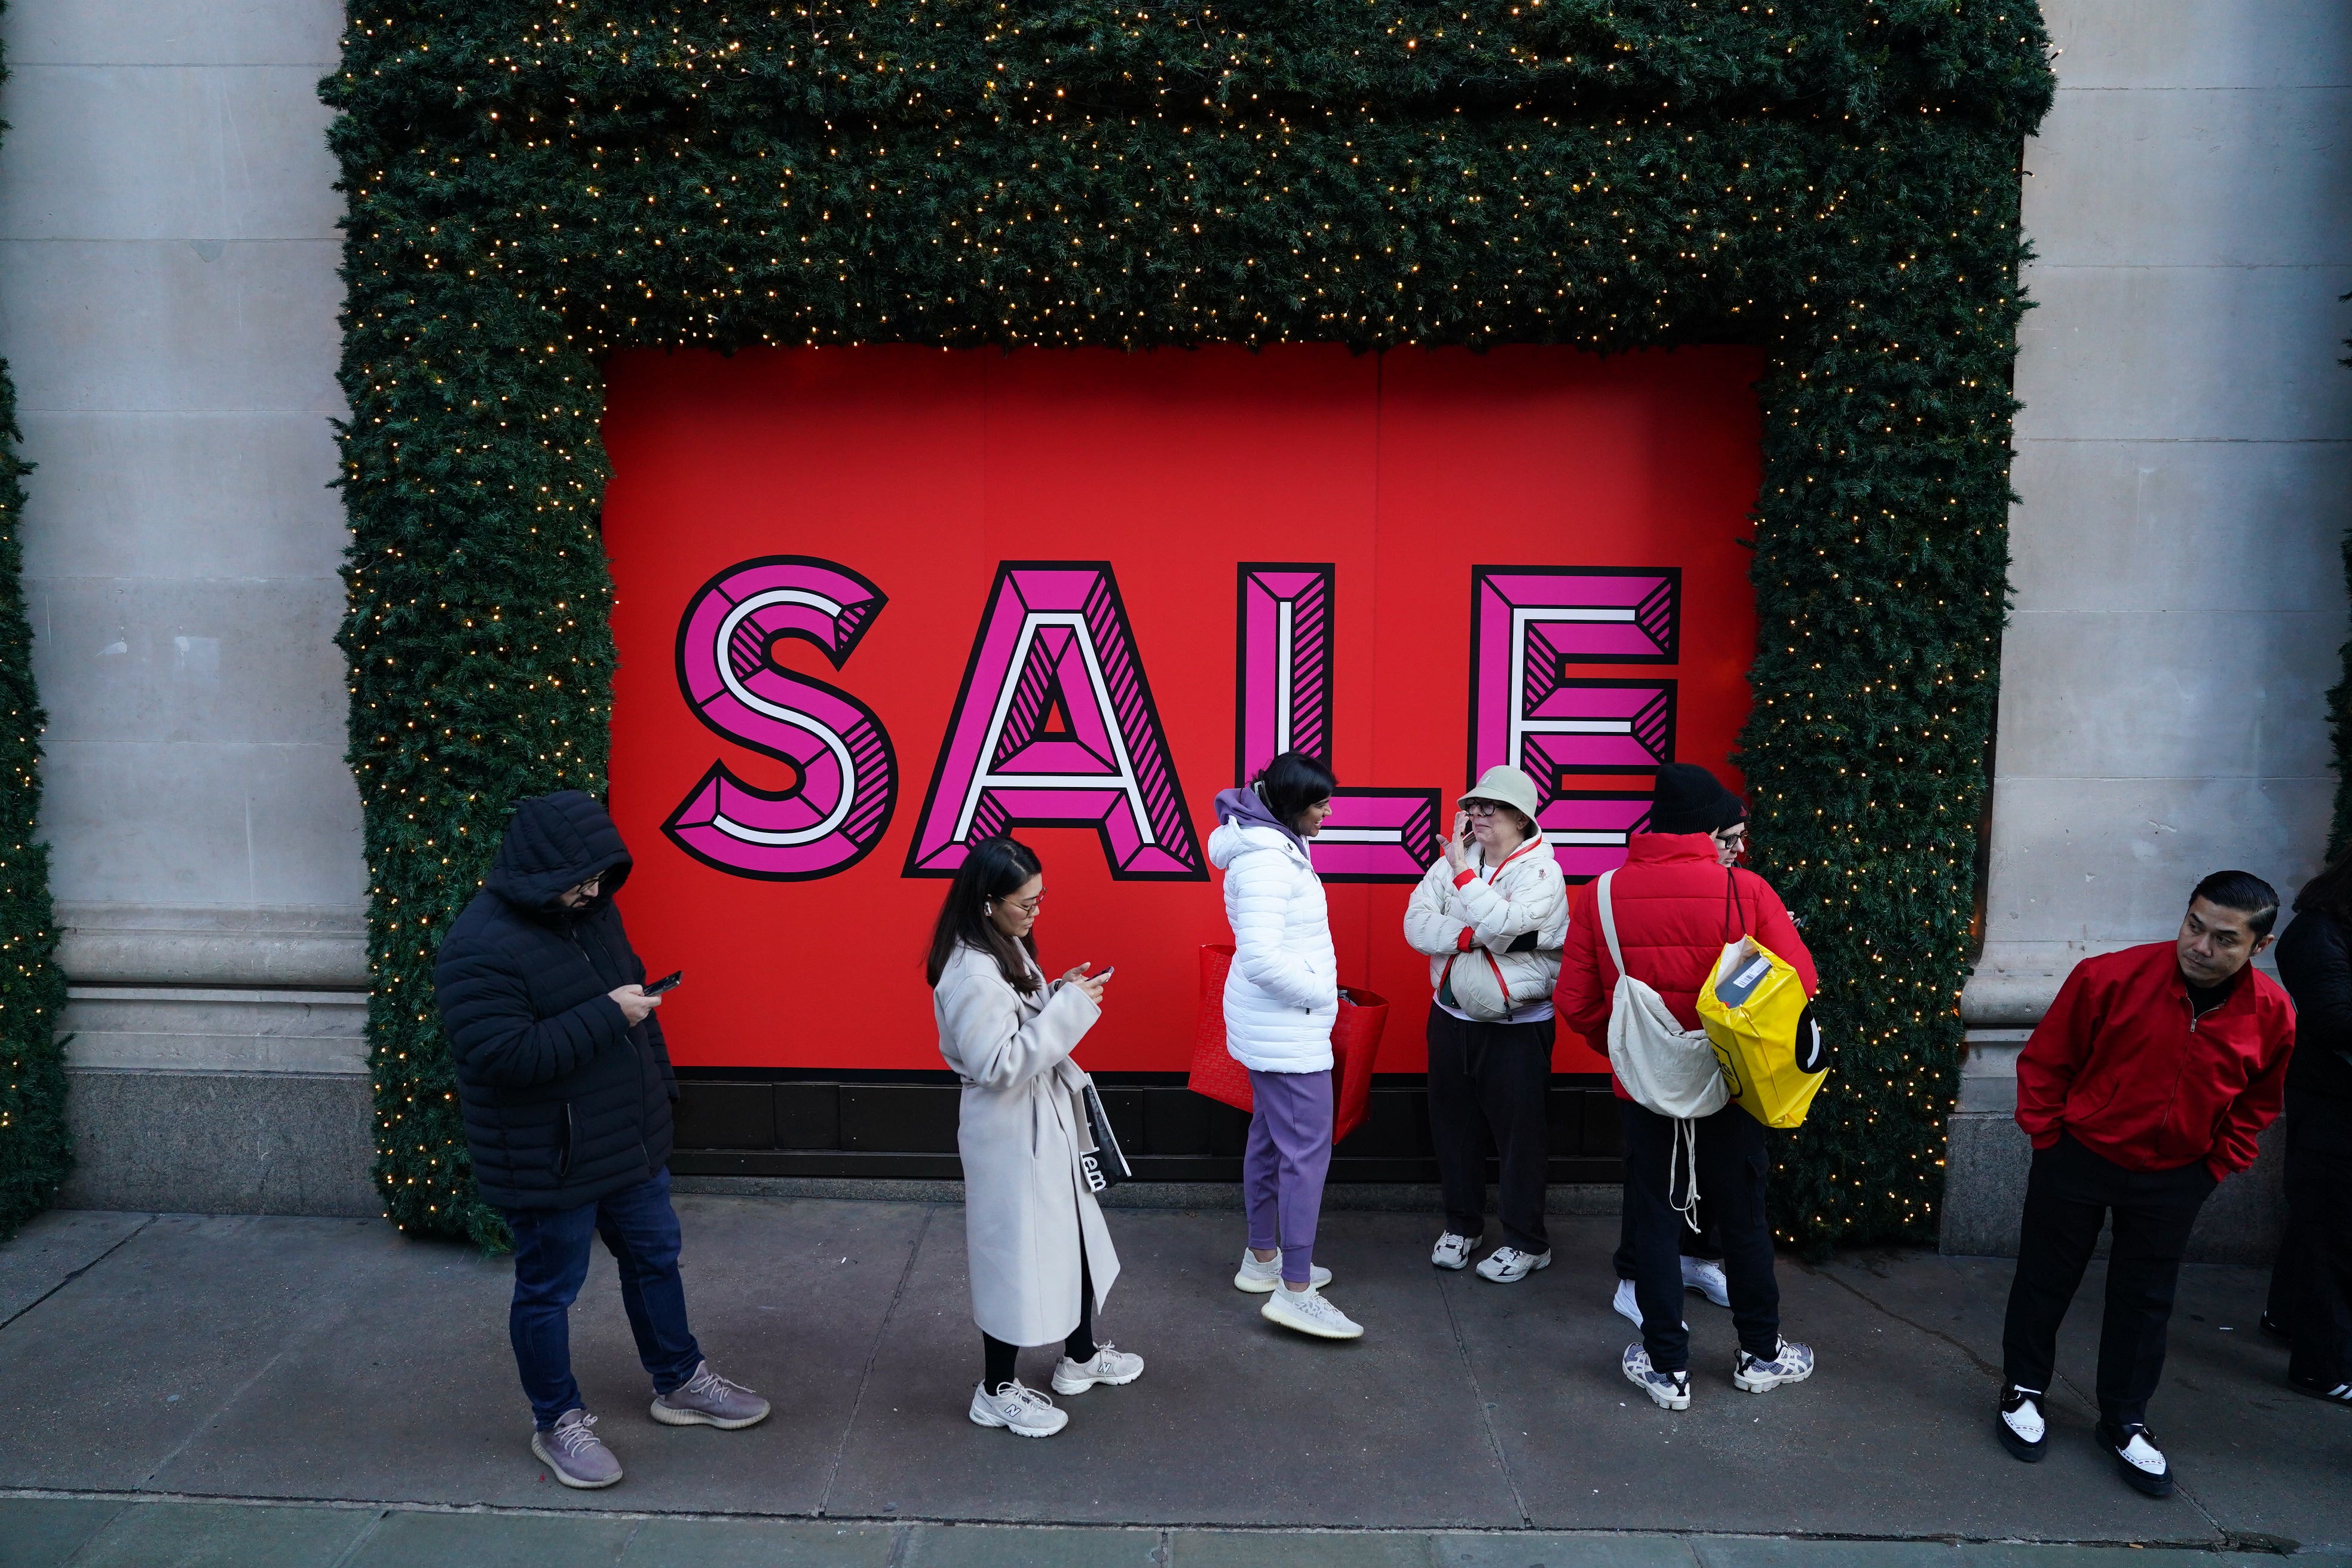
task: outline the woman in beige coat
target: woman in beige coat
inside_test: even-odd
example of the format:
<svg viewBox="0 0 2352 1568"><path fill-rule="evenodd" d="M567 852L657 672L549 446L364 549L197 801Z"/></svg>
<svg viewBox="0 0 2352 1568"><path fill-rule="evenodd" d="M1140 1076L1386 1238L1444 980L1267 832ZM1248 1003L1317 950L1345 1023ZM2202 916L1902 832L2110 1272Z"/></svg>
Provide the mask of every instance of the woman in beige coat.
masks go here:
<svg viewBox="0 0 2352 1568"><path fill-rule="evenodd" d="M969 1405L972 1422L1040 1438L1062 1430L1068 1415L1015 1375L1018 1348L1062 1340L1066 1350L1050 1380L1055 1392L1071 1396L1101 1384L1124 1385L1142 1374L1144 1360L1092 1338L1092 1321L1118 1275L1119 1264L1098 1205L1083 1180L1079 1155L1094 1150L1080 1094L1087 1079L1069 1054L1097 1020L1110 972L1092 977L1083 963L1048 984L1037 964L1033 930L1045 886L1038 860L1027 847L1006 837L975 843L951 883L939 917L926 966L944 1059L962 1079L959 1142L965 1183L967 1241L974 1319L983 1336L985 1373Z"/></svg>

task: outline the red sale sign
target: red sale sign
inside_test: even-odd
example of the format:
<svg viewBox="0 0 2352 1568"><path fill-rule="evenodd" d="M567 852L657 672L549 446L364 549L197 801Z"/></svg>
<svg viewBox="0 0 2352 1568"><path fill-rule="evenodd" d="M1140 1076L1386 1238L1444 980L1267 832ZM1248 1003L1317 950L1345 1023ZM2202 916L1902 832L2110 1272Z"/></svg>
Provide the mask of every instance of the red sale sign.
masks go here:
<svg viewBox="0 0 2352 1568"><path fill-rule="evenodd" d="M1287 748L1328 758L1343 785L1314 854L1328 888L1343 978L1398 1005L1382 1070L1419 1071L1427 966L1400 933L1405 899L1450 828L1454 796L1487 765L1510 760L1537 780L1543 828L1571 879L1619 863L1663 761L1724 764L1744 714L1756 629L1744 543L1759 471L1755 353L1730 347L1601 360L1563 348L1351 355L1339 347L988 353L877 346L702 355L623 354L607 365L605 540L618 591L612 805L637 862L622 906L649 967L687 971L663 1017L680 1065L889 1069L940 1067L920 963L944 883L976 838L1013 832L1044 858L1047 895L1036 933L1050 973L1084 960L1119 970L1085 1063L1097 1070L1181 1070L1190 1059L1200 944L1227 939L1207 840L1213 797ZM1564 1033L1555 1067L1601 1071L1606 1062Z"/></svg>

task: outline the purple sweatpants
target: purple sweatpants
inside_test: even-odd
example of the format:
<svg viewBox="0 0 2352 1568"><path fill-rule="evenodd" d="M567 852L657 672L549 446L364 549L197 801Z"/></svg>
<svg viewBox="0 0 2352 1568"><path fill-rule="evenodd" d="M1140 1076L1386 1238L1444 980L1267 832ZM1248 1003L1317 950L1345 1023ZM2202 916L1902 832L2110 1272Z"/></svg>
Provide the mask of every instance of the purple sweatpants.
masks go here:
<svg viewBox="0 0 2352 1568"><path fill-rule="evenodd" d="M1244 1159L1244 1191L1250 1247L1261 1251L1280 1247L1283 1279L1302 1286L1311 1281L1311 1255L1323 1189L1332 1150L1334 1112L1332 1072L1276 1073L1249 1070L1255 1107Z"/></svg>

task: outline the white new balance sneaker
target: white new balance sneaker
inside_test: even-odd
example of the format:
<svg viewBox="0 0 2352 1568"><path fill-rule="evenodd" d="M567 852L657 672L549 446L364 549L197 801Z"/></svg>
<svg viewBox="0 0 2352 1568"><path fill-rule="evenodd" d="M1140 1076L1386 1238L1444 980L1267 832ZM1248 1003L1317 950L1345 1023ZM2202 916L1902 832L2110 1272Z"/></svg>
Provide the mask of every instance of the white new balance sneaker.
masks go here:
<svg viewBox="0 0 2352 1568"><path fill-rule="evenodd" d="M1055 1394L1067 1396L1082 1394L1097 1384L1118 1386L1135 1382L1144 1372L1144 1360L1139 1355L1118 1351L1109 1342L1097 1342L1095 1355L1081 1364L1065 1354L1058 1362L1050 1382Z"/></svg>
<svg viewBox="0 0 2352 1568"><path fill-rule="evenodd" d="M1496 1283L1518 1282L1532 1272L1549 1268L1553 1254L1549 1248L1538 1254L1507 1246L1498 1248L1477 1265L1476 1272L1483 1278Z"/></svg>
<svg viewBox="0 0 2352 1568"><path fill-rule="evenodd" d="M1364 1330L1325 1299L1317 1289L1296 1292L1286 1288L1272 1291L1261 1310L1262 1316L1274 1323L1311 1336L1338 1340L1353 1340L1362 1337Z"/></svg>
<svg viewBox="0 0 2352 1568"><path fill-rule="evenodd" d="M1728 1308L1727 1277L1719 1262L1685 1256L1680 1259L1682 1278L1685 1290L1698 1293L1717 1306Z"/></svg>
<svg viewBox="0 0 2352 1568"><path fill-rule="evenodd" d="M1029 1389L1016 1379L1003 1384L992 1393L982 1384L976 1385L968 1414L971 1422L983 1426L1003 1427L1020 1436L1037 1438L1049 1436L1062 1430L1068 1421L1067 1413L1057 1408L1044 1394Z"/></svg>
<svg viewBox="0 0 2352 1568"><path fill-rule="evenodd" d="M1236 1289L1246 1292L1262 1294L1276 1289L1281 1283L1280 1258L1260 1262L1245 1246L1241 1265L1233 1281ZM1333 1277L1329 1269L1318 1265L1310 1265L1310 1285L1318 1290L1330 1282Z"/></svg>
<svg viewBox="0 0 2352 1568"><path fill-rule="evenodd" d="M1457 1271L1466 1267L1476 1244L1475 1238L1448 1231L1441 1235L1431 1254L1431 1263L1437 1268Z"/></svg>
<svg viewBox="0 0 2352 1568"><path fill-rule="evenodd" d="M1686 1370L1666 1373L1654 1369L1643 1343L1636 1342L1627 1346L1621 1359L1621 1367L1627 1378L1650 1396L1660 1407L1672 1411L1687 1410L1690 1402L1689 1381Z"/></svg>

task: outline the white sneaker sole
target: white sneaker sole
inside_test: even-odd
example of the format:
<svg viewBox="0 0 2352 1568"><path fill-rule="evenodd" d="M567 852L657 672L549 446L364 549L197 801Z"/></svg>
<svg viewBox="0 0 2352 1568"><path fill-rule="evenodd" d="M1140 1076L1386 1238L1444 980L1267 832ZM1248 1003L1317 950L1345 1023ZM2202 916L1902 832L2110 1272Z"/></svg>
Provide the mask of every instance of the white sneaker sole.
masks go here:
<svg viewBox="0 0 2352 1568"><path fill-rule="evenodd" d="M1804 1372L1792 1374L1753 1374L1735 1370L1732 1380L1736 1389L1753 1394L1761 1394L1780 1386L1807 1381L1812 1373L1812 1368L1808 1367Z"/></svg>
<svg viewBox="0 0 2352 1568"><path fill-rule="evenodd" d="M1547 1253L1526 1268L1508 1272L1489 1272L1482 1266L1478 1270L1479 1277L1494 1283L1511 1283L1519 1282L1530 1274L1549 1268L1552 1260L1550 1253Z"/></svg>
<svg viewBox="0 0 2352 1568"><path fill-rule="evenodd" d="M1623 1370L1628 1381L1648 1394L1658 1407L1672 1411L1681 1411L1689 1408L1690 1395L1686 1390L1678 1394L1664 1393L1629 1370Z"/></svg>
<svg viewBox="0 0 2352 1568"><path fill-rule="evenodd" d="M1123 1386L1139 1379L1143 1369L1139 1368L1134 1372L1122 1376L1093 1375L1079 1379L1066 1380L1057 1371L1051 1379L1051 1386L1055 1394L1066 1396L1080 1394L1097 1385Z"/></svg>
<svg viewBox="0 0 2352 1568"><path fill-rule="evenodd" d="M565 1472L547 1453L538 1434L534 1433L530 1445L530 1450L559 1483L575 1489L600 1489L615 1484L623 1478L623 1474L616 1474L609 1479L600 1481L575 1479Z"/></svg>
<svg viewBox="0 0 2352 1568"><path fill-rule="evenodd" d="M772 1412L772 1407L764 1405L755 1415L730 1420L719 1418L705 1413L667 1406L656 1398L648 1408L653 1419L663 1424L675 1426L706 1425L723 1430L736 1430L745 1428L765 1420Z"/></svg>
<svg viewBox="0 0 2352 1568"><path fill-rule="evenodd" d="M1281 1279L1278 1271L1263 1277L1237 1271L1233 1282L1236 1289L1248 1293L1264 1295L1271 1293L1280 1286ZM1311 1270L1313 1286L1319 1290L1331 1282L1330 1271L1319 1266L1314 1266Z"/></svg>
<svg viewBox="0 0 2352 1568"><path fill-rule="evenodd" d="M1055 1435L1067 1426L1066 1412L1056 1412L1064 1417L1059 1425L1046 1428L1026 1427L1012 1424L984 1410L976 1403L968 1408L968 1415L973 1424L985 1427L1003 1428L1020 1437L1043 1438Z"/></svg>
<svg viewBox="0 0 2352 1568"><path fill-rule="evenodd" d="M1469 1258L1465 1255L1449 1258L1433 1254L1431 1262L1433 1267L1449 1270L1458 1271L1469 1267Z"/></svg>
<svg viewBox="0 0 2352 1568"><path fill-rule="evenodd" d="M1364 1331L1360 1324L1344 1329L1328 1326L1314 1320L1294 1315L1285 1310L1278 1297L1270 1297L1261 1310L1261 1316L1276 1324L1310 1336L1339 1341L1350 1341L1361 1338Z"/></svg>

